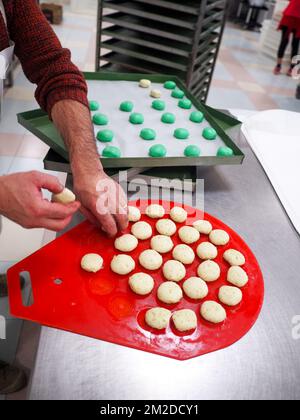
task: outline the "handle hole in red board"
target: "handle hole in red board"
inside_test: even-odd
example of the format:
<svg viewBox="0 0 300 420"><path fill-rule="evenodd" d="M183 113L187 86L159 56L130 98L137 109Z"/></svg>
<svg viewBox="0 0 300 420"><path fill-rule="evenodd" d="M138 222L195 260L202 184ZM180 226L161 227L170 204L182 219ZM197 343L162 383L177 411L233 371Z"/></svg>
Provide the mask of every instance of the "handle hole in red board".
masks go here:
<svg viewBox="0 0 300 420"><path fill-rule="evenodd" d="M22 298L22 303L24 307L30 307L33 305L34 301L32 285L31 277L29 272L28 271L24 271L19 274L19 281Z"/></svg>
<svg viewBox="0 0 300 420"><path fill-rule="evenodd" d="M54 284L58 286L62 285L63 281L60 279L55 279L54 282Z"/></svg>

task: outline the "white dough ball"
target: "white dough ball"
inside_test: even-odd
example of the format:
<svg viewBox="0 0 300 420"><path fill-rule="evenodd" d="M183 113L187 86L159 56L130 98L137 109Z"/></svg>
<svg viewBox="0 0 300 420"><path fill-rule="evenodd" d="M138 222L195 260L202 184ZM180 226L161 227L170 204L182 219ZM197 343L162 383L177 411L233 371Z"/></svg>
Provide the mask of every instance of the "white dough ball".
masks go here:
<svg viewBox="0 0 300 420"><path fill-rule="evenodd" d="M208 221L203 220L199 220L193 223L193 227L199 231L199 233L209 235L211 232L213 228L211 223Z"/></svg>
<svg viewBox="0 0 300 420"><path fill-rule="evenodd" d="M197 328L197 317L194 311L192 310L186 309L181 310L177 311L172 315L172 319L176 329L181 332L189 331L193 330Z"/></svg>
<svg viewBox="0 0 300 420"><path fill-rule="evenodd" d="M225 251L223 258L224 256L225 261L226 261L232 266L241 266L245 264L245 259L244 255L240 252L236 250L232 249Z"/></svg>
<svg viewBox="0 0 300 420"><path fill-rule="evenodd" d="M155 89L151 91L150 96L154 98L161 98L162 94L160 90L156 89Z"/></svg>
<svg viewBox="0 0 300 420"><path fill-rule="evenodd" d="M177 223L182 223L186 222L188 215L188 214L183 208L179 207L173 207L170 212L170 216L173 221Z"/></svg>
<svg viewBox="0 0 300 420"><path fill-rule="evenodd" d="M167 236L172 236L176 233L177 229L176 225L172 220L166 219L160 219L156 224L156 230L157 230L159 234Z"/></svg>
<svg viewBox="0 0 300 420"><path fill-rule="evenodd" d="M201 260L211 260L215 259L218 255L218 251L216 247L212 244L209 242L204 242L200 244L197 249L197 254Z"/></svg>
<svg viewBox="0 0 300 420"><path fill-rule="evenodd" d="M175 247L173 251L173 256L174 260L176 260L186 265L189 265L193 263L195 259L195 254L193 250L190 246L184 244L180 244Z"/></svg>
<svg viewBox="0 0 300 420"><path fill-rule="evenodd" d="M137 239L141 240L145 240L149 239L152 235L152 229L151 225L146 222L141 221L136 223L132 226L131 232Z"/></svg>
<svg viewBox="0 0 300 420"><path fill-rule="evenodd" d="M156 204L155 204L148 206L146 209L146 215L151 218L154 219L159 219L163 218L165 214L165 210L163 206Z"/></svg>
<svg viewBox="0 0 300 420"><path fill-rule="evenodd" d="M211 232L209 238L211 242L215 245L219 246L223 246L228 244L230 240L230 238L229 234L225 231L216 229Z"/></svg>
<svg viewBox="0 0 300 420"><path fill-rule="evenodd" d="M227 316L225 309L219 304L216 302L212 301L208 301L202 304L200 312L202 317L207 321L216 324L224 322L226 320Z"/></svg>
<svg viewBox="0 0 300 420"><path fill-rule="evenodd" d="M114 257L111 263L111 268L114 273L121 275L126 275L132 272L135 268L135 262L132 257L129 256L124 254L121 254Z"/></svg>
<svg viewBox="0 0 300 420"><path fill-rule="evenodd" d="M149 310L146 312L145 321L149 327L159 330L166 329L169 323L170 319L172 315L171 311L168 310L164 308L156 307L158 308L153 308Z"/></svg>
<svg viewBox="0 0 300 420"><path fill-rule="evenodd" d="M221 270L219 266L216 262L209 260L207 261L206 261L201 264L200 265L198 269L198 276L206 282L213 282L219 279L221 274Z"/></svg>
<svg viewBox="0 0 300 420"><path fill-rule="evenodd" d="M235 286L239 287L243 287L248 283L249 279L247 274L244 269L238 266L232 266L229 270L227 276L227 281Z"/></svg>
<svg viewBox="0 0 300 420"><path fill-rule="evenodd" d="M103 263L104 263L103 259L100 255L92 253L93 254L88 254L83 257L81 261L81 268L87 272L96 273L102 269L103 267Z"/></svg>
<svg viewBox="0 0 300 420"><path fill-rule="evenodd" d="M240 304L243 298L243 294L242 292L239 288L230 286L224 286L220 288L219 293L219 298L222 303L229 306L235 306Z"/></svg>
<svg viewBox="0 0 300 420"><path fill-rule="evenodd" d="M169 260L164 264L163 271L164 276L167 280L175 282L179 282L179 281L183 280L186 275L186 271L185 267L181 262L173 260Z"/></svg>
<svg viewBox="0 0 300 420"><path fill-rule="evenodd" d="M188 226L183 226L179 231L179 236L183 243L184 242L186 244L192 244L196 242L200 239L200 234L195 228Z"/></svg>
<svg viewBox="0 0 300 420"><path fill-rule="evenodd" d="M165 254L169 252L173 249L174 245L173 241L172 240L169 236L159 235L155 236L151 239L151 248L156 251L162 254Z"/></svg>
<svg viewBox="0 0 300 420"><path fill-rule="evenodd" d="M183 298L183 294L182 290L179 285L171 281L170 282L166 282L161 284L158 289L157 294L158 299L162 302L169 304L175 304L179 302Z"/></svg>
<svg viewBox="0 0 300 420"><path fill-rule="evenodd" d="M183 289L186 295L190 298L196 300L203 299L208 296L209 291L208 287L204 280L198 277L191 277L185 281L183 285Z"/></svg>
<svg viewBox="0 0 300 420"><path fill-rule="evenodd" d="M157 251L153 250L145 250L140 254L139 261L142 266L146 269L152 271L158 270L161 267L163 263L163 259L162 257Z"/></svg>
<svg viewBox="0 0 300 420"><path fill-rule="evenodd" d="M76 201L76 197L74 193L68 189L66 188L64 188L64 189L61 193L52 195L52 202L67 205L72 203Z"/></svg>
<svg viewBox="0 0 300 420"><path fill-rule="evenodd" d="M150 88L151 86L151 81L146 79L142 79L141 81L140 79L139 85L140 87L145 88Z"/></svg>
<svg viewBox="0 0 300 420"><path fill-rule="evenodd" d="M135 207L131 206L128 206L128 218L129 222L138 222L141 218L141 213L139 209Z"/></svg>
<svg viewBox="0 0 300 420"><path fill-rule="evenodd" d="M145 273L137 273L130 277L129 281L129 285L132 291L137 294L142 296L147 295L152 292L152 291L154 287L154 282L153 278L149 275Z"/></svg>
<svg viewBox="0 0 300 420"><path fill-rule="evenodd" d="M132 235L128 234L126 234L120 237L115 240L115 248L120 251L123 252L131 252L136 249L138 245L138 241L136 237Z"/></svg>

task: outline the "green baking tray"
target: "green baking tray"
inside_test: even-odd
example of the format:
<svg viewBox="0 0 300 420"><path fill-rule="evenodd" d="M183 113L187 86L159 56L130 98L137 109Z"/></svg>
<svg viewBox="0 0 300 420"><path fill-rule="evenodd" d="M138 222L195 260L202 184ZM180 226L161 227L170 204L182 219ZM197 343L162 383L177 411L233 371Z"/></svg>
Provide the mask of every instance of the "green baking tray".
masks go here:
<svg viewBox="0 0 300 420"><path fill-rule="evenodd" d="M169 80L173 80L185 93L187 98L192 101L195 107L202 111L210 125L215 129L224 143L234 151L234 156L228 157L207 156L195 158L178 157L156 158L147 157L110 159L106 158L102 159L104 168L141 168L164 167L224 165L242 164L244 159L244 155L231 138L227 130L242 123L232 118L204 105L197 101L184 85L177 77L165 75L156 75L113 73L85 73L86 80L126 81L137 82L143 78L148 78L154 83L164 83ZM46 113L41 110L36 110L18 114L18 122L36 136L48 145L52 149L66 160L69 160L68 152L60 135Z"/></svg>

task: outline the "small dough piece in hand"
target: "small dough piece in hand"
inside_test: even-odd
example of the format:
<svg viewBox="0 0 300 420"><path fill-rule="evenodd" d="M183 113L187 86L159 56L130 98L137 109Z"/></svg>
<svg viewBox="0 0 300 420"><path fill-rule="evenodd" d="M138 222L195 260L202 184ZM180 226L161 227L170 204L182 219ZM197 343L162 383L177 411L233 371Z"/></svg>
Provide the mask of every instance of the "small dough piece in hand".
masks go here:
<svg viewBox="0 0 300 420"><path fill-rule="evenodd" d="M136 222L140 221L141 217L141 213L139 209L137 207L129 206L128 207L128 218L129 222Z"/></svg>
<svg viewBox="0 0 300 420"><path fill-rule="evenodd" d="M188 215L186 211L183 208L179 207L173 207L170 212L170 216L173 221L177 223L182 223L186 222Z"/></svg>
<svg viewBox="0 0 300 420"><path fill-rule="evenodd" d="M246 286L249 280L248 276L244 269L238 266L232 266L229 270L227 276L227 281L235 286L240 287L240 288Z"/></svg>
<svg viewBox="0 0 300 420"><path fill-rule="evenodd" d="M159 234L172 237L176 232L177 230L176 224L171 220L167 219L160 219L156 224L156 230L157 230Z"/></svg>
<svg viewBox="0 0 300 420"><path fill-rule="evenodd" d="M193 227L198 230L201 234L204 234L209 235L213 229L213 228L212 224L208 221L204 220L199 220L193 223Z"/></svg>
<svg viewBox="0 0 300 420"><path fill-rule="evenodd" d="M164 276L167 280L175 282L179 282L184 279L186 275L186 271L185 267L181 262L174 260L169 260L164 264L163 271Z"/></svg>
<svg viewBox="0 0 300 420"><path fill-rule="evenodd" d="M131 232L137 239L141 240L145 240L149 239L152 235L152 227L146 222L136 222L132 227Z"/></svg>
<svg viewBox="0 0 300 420"><path fill-rule="evenodd" d="M230 236L229 235L226 231L218 229L211 231L209 238L212 243L217 246L223 246L228 244L230 240Z"/></svg>
<svg viewBox="0 0 300 420"><path fill-rule="evenodd" d="M140 254L139 261L142 266L143 267L148 270L153 271L157 270L161 267L163 263L163 259L162 257L157 251L153 250L145 250Z"/></svg>
<svg viewBox="0 0 300 420"><path fill-rule="evenodd" d="M165 254L169 252L173 249L174 245L173 241L172 240L169 236L159 235L155 236L151 239L151 248L161 254Z"/></svg>
<svg viewBox="0 0 300 420"><path fill-rule="evenodd" d="M154 287L154 282L153 278L149 275L145 273L137 273L130 277L129 281L129 285L132 291L137 294L143 296L147 295L152 292L152 291Z"/></svg>
<svg viewBox="0 0 300 420"><path fill-rule="evenodd" d="M188 226L183 226L179 231L179 236L183 243L188 244L188 245L191 244L196 243L200 238L200 234L195 228Z"/></svg>
<svg viewBox="0 0 300 420"><path fill-rule="evenodd" d="M230 286L224 286L220 288L219 293L219 298L222 303L229 306L235 306L240 304L243 298L243 294L242 292L239 288Z"/></svg>
<svg viewBox="0 0 300 420"><path fill-rule="evenodd" d="M197 328L197 317L194 311L189 309L184 309L182 310L177 311L172 315L172 319L174 323L176 329L181 332L189 331L194 330Z"/></svg>
<svg viewBox="0 0 300 420"><path fill-rule="evenodd" d="M154 219L160 219L164 217L165 213L164 207L160 205L156 204L155 204L148 206L146 209L146 215L151 218Z"/></svg>
<svg viewBox="0 0 300 420"><path fill-rule="evenodd" d="M140 79L139 85L140 87L145 88L150 88L151 86L151 81L146 79L142 79L141 81Z"/></svg>
<svg viewBox="0 0 300 420"><path fill-rule="evenodd" d="M161 98L162 94L160 90L155 89L151 91L150 96L157 99L160 98Z"/></svg>
<svg viewBox="0 0 300 420"><path fill-rule="evenodd" d="M111 268L114 273L121 275L126 275L132 272L135 268L135 262L132 257L131 257L127 255L121 254L114 257L111 263Z"/></svg>
<svg viewBox="0 0 300 420"><path fill-rule="evenodd" d="M180 302L183 297L183 293L182 290L179 285L171 281L169 282L165 282L160 285L157 292L157 296L160 301L169 304L175 304L179 302Z"/></svg>
<svg viewBox="0 0 300 420"><path fill-rule="evenodd" d="M183 285L183 289L186 295L191 299L197 300L202 299L203 299L208 296L209 291L208 287L204 280L198 277L191 277L185 281Z"/></svg>
<svg viewBox="0 0 300 420"><path fill-rule="evenodd" d="M173 251L173 256L174 260L176 260L186 265L189 265L193 263L195 259L195 254L193 250L190 246L184 244L180 244L175 247Z"/></svg>
<svg viewBox="0 0 300 420"><path fill-rule="evenodd" d="M200 265L198 269L198 276L206 282L213 282L219 279L221 274L221 270L219 266L216 262L209 260L207 261L206 261L201 264Z"/></svg>
<svg viewBox="0 0 300 420"><path fill-rule="evenodd" d="M245 259L244 255L240 252L239 251L232 249L230 249L225 252L223 258L224 256L225 261L226 261L232 266L241 266L245 264Z"/></svg>
<svg viewBox="0 0 300 420"><path fill-rule="evenodd" d="M169 323L170 319L172 315L171 311L168 310L164 308L156 307L158 308L153 308L149 310L146 312L145 321L149 327L159 330L161 330L166 329Z"/></svg>
<svg viewBox="0 0 300 420"><path fill-rule="evenodd" d="M88 254L83 257L81 261L81 268L87 272L96 273L102 269L103 267L103 259L100 255L92 253L93 254Z"/></svg>
<svg viewBox="0 0 300 420"><path fill-rule="evenodd" d="M218 255L218 251L215 245L214 245L209 242L204 242L200 244L197 249L197 254L201 260L211 260L215 259Z"/></svg>
<svg viewBox="0 0 300 420"><path fill-rule="evenodd" d="M136 237L132 235L128 234L127 234L120 237L115 240L115 248L120 251L123 252L131 252L136 249L138 245L138 241Z"/></svg>
<svg viewBox="0 0 300 420"><path fill-rule="evenodd" d="M208 301L204 303L203 304L200 311L202 317L207 321L212 323L217 324L221 323L225 321L227 317L226 311L225 310L221 305L214 301Z"/></svg>
<svg viewBox="0 0 300 420"><path fill-rule="evenodd" d="M66 188L64 188L64 189L61 193L57 194L53 194L52 198L52 202L67 205L72 203L76 201L76 197L74 193L70 190Z"/></svg>

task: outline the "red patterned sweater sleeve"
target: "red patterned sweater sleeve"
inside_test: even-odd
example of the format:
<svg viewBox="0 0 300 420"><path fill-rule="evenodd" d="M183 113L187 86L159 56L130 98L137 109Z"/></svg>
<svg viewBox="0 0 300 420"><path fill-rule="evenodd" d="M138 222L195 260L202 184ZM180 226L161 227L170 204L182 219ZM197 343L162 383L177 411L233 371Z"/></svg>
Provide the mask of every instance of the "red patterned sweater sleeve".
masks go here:
<svg viewBox="0 0 300 420"><path fill-rule="evenodd" d="M7 6L8 29L11 39L16 43L15 52L21 63L24 71L28 79L33 83L37 85L36 94L36 98L41 107L50 114L54 104L61 100L70 99L80 102L88 107L87 92L87 86L83 76L76 66L71 61L71 54L69 50L62 48L61 44L56 35L42 13L36 1L37 0L6 0Z"/></svg>

